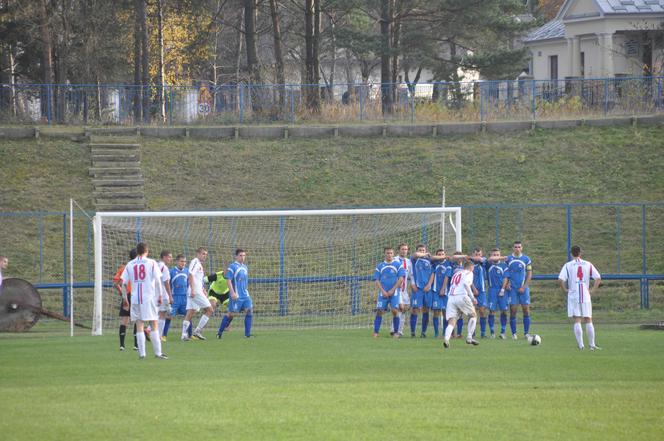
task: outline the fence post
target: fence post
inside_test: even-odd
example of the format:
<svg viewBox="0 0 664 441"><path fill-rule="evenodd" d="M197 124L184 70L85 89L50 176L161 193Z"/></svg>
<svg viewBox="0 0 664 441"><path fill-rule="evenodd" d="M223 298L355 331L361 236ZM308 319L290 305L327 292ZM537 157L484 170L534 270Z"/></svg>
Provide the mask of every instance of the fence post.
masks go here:
<svg viewBox="0 0 664 441"><path fill-rule="evenodd" d="M68 268L67 264L68 258L68 239L67 230L68 232L67 223L67 214L66 211L63 215L63 277L64 281L63 288L63 314L65 317L69 317L69 313L70 311L69 306L68 283L67 276Z"/></svg>
<svg viewBox="0 0 664 441"><path fill-rule="evenodd" d="M572 237L572 206L567 204L566 209L566 213L567 235L567 248L568 260L571 260L571 252L570 254L571 249Z"/></svg>
<svg viewBox="0 0 664 441"><path fill-rule="evenodd" d="M646 206L644 203L642 206L642 271L643 277L641 280L641 309L649 309L649 282L646 276L647 274L647 253L646 255L647 238Z"/></svg>
<svg viewBox="0 0 664 441"><path fill-rule="evenodd" d="M169 88L169 124L172 126L174 124L173 117L174 97L174 95L173 86L168 86Z"/></svg>
<svg viewBox="0 0 664 441"><path fill-rule="evenodd" d="M496 243L496 247L499 248L500 246L500 232L501 228L500 223L500 207L496 205L495 214L495 225Z"/></svg>
<svg viewBox="0 0 664 441"><path fill-rule="evenodd" d="M49 126L52 122L52 102L53 104L52 95L52 85L48 83L47 88L47 119Z"/></svg>
<svg viewBox="0 0 664 441"><path fill-rule="evenodd" d="M288 289L286 280L285 265L285 218L281 216L279 220L280 232L280 272L279 295L279 307L280 315L284 316L288 314Z"/></svg>
<svg viewBox="0 0 664 441"><path fill-rule="evenodd" d="M657 109L661 111L662 107L662 92L661 77L657 77L657 94L656 109Z"/></svg>
<svg viewBox="0 0 664 441"><path fill-rule="evenodd" d="M238 90L239 95L238 100L239 98L240 113L239 118L241 123L245 122L244 121L244 85L240 83L240 86Z"/></svg>
<svg viewBox="0 0 664 441"><path fill-rule="evenodd" d="M484 105L484 86L483 82L479 82L479 91L480 111L480 122L484 122L485 121L485 117L484 112L485 112Z"/></svg>
<svg viewBox="0 0 664 441"><path fill-rule="evenodd" d="M363 121L364 117L364 99L365 87L361 87L360 90L359 104L360 106L360 121Z"/></svg>
<svg viewBox="0 0 664 441"><path fill-rule="evenodd" d="M410 94L411 112L411 123L414 123L415 119L415 86L413 86L413 90Z"/></svg>
<svg viewBox="0 0 664 441"><path fill-rule="evenodd" d="M609 100L608 96L609 92L609 82L608 84L609 79L605 77L604 82L604 113L605 117L608 114Z"/></svg>
<svg viewBox="0 0 664 441"><path fill-rule="evenodd" d="M621 208L619 205L616 209L616 236L617 262L616 273L620 274L621 262L621 225L622 221L621 216Z"/></svg>
<svg viewBox="0 0 664 441"><path fill-rule="evenodd" d="M534 122L536 119L536 80L533 79L532 81L531 94L532 92L531 108L532 118Z"/></svg>
<svg viewBox="0 0 664 441"><path fill-rule="evenodd" d="M290 119L291 123L295 123L295 112L294 93L293 86L290 86L289 90L290 92Z"/></svg>

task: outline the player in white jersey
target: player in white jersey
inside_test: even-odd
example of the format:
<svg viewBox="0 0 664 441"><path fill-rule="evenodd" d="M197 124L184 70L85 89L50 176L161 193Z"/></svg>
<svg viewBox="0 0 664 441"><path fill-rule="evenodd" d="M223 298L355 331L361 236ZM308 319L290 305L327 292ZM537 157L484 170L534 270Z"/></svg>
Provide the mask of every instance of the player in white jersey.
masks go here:
<svg viewBox="0 0 664 441"><path fill-rule="evenodd" d="M455 327L457 319L462 317L464 314L470 317L468 322L466 343L474 345L480 344L472 337L476 326L476 312L474 307L477 303L472 287L473 285L473 277L474 263L470 260L466 260L463 266L463 270L458 272L452 276L447 307L447 313L448 325L445 331L444 342L443 344L445 348L449 348L449 342Z"/></svg>
<svg viewBox="0 0 664 441"><path fill-rule="evenodd" d="M162 280L164 288L162 297L162 301L159 307L159 334L163 343L166 341L166 337L167 331L170 326L171 316L171 306L173 301L170 283L170 269L169 267L172 263L173 258L171 252L167 250L162 250L160 254L160 259L158 263L160 271L162 272Z"/></svg>
<svg viewBox="0 0 664 441"><path fill-rule="evenodd" d="M595 335L594 326L592 322L592 311L591 294L598 289L601 282L601 276L595 267L591 262L581 259L581 251L580 247L575 245L571 247L571 252L573 259L565 264L562 268L558 278L563 291L567 293L568 299L568 317L573 318L574 322L573 329L579 349L584 349L583 336L581 321L585 322L589 346L591 350L601 349L595 343ZM591 278L594 280L593 287L589 287Z"/></svg>
<svg viewBox="0 0 664 441"><path fill-rule="evenodd" d="M161 297L163 288L161 272L156 261L147 257L149 252L149 246L144 243L139 243L136 248L137 257L126 264L121 277L123 302L127 302L127 294L125 288L128 283L132 285L131 306L131 320L136 322L137 330L137 340L140 360L146 357L145 348L144 322L152 322L153 329L151 341L153 346L155 357L162 359L169 358L161 351L161 342L157 325L158 315L157 307L161 302Z"/></svg>
<svg viewBox="0 0 664 441"><path fill-rule="evenodd" d="M405 242L398 245L397 250L398 254L394 259L400 262L406 272L405 280L403 285L397 289L397 294L399 297L399 310L398 314L399 318L399 329L393 329L393 324L391 330L393 334L403 335L403 328L405 320L405 314L410 305L410 299L409 292L412 281L413 274L412 269L412 260L408 257L409 247Z"/></svg>
<svg viewBox="0 0 664 441"><path fill-rule="evenodd" d="M189 340L188 333L188 329L192 319L197 310L203 309L203 313L198 325L193 332L191 336L200 340L206 340L201 332L209 320L213 313L213 311L204 286L205 271L203 265L208 255L208 251L205 248L201 247L196 250L196 257L192 259L189 265L189 284L191 291L187 301L187 312L182 327L182 336L181 338L184 342Z"/></svg>

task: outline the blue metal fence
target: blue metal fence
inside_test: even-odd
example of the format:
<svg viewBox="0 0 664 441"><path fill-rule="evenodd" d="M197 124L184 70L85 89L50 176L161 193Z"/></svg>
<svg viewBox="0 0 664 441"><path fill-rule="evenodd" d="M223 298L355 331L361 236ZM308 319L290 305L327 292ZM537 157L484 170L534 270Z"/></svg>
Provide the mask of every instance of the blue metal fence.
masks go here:
<svg viewBox="0 0 664 441"><path fill-rule="evenodd" d="M115 125L153 124L158 125L280 123L315 122L326 123L361 122L365 121L444 122L557 119L614 115L640 115L661 112L664 108L662 85L664 77L620 77L616 78L578 78L559 80L534 80L530 79L462 82L443 82L411 84L337 84L330 86L298 84L274 85L229 84L217 85L202 83L195 86L140 86L120 84L87 85L57 84L0 84L0 123ZM321 104L313 109L309 103L313 94Z"/></svg>
<svg viewBox="0 0 664 441"><path fill-rule="evenodd" d="M488 248L495 246L509 248L513 240L522 240L535 264L534 280L556 280L560 266L569 258L569 251L573 243L581 244L597 267L602 269L604 280L639 281L640 308L650 308L650 282L664 279L664 251L660 246L664 241L664 202L655 203L536 204L467 205L462 208L464 246L468 249L477 246ZM31 281L39 288L62 290L62 304L64 315L68 313L68 292L69 214L57 212L20 212L16 213L0 213L0 221L3 227L0 237L0 251L11 258L10 270L4 275L21 277ZM74 218L75 252L74 272L77 282L75 288L92 288L94 279L92 226L88 218L81 215ZM283 255L280 261L281 269L278 277L251 279L255 283L276 284L279 288L281 314L287 314L288 284L294 283L320 282L323 276L328 281L344 280L355 287L370 277L364 274L352 274L305 277L289 277L283 270ZM283 249L283 237L277 239Z"/></svg>

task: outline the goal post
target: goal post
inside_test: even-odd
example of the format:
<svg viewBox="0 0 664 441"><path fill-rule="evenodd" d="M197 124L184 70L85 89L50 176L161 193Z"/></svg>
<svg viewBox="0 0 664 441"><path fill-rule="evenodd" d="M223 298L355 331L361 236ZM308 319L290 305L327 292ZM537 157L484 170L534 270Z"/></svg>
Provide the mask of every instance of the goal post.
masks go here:
<svg viewBox="0 0 664 441"><path fill-rule="evenodd" d="M249 289L253 299L257 327L274 328L330 327L343 328L368 326L375 299L375 286L372 279L374 267L383 257L383 247L406 243L413 247L422 242L433 251L444 246L452 247L448 252L462 249L461 207L425 207L421 208L397 208L310 210L179 211L167 212L98 212L94 218L94 283L93 335L101 335L104 328L116 326L119 296L112 286L112 278L119 266L128 262L128 251L140 241L148 242L151 257L158 260L161 250L169 250L173 256L183 253L188 261L194 257L196 248L205 247L208 251L208 258L204 265L206 273L216 272L226 268L233 261L233 252L237 247L248 251ZM443 227L448 218L451 225Z"/></svg>

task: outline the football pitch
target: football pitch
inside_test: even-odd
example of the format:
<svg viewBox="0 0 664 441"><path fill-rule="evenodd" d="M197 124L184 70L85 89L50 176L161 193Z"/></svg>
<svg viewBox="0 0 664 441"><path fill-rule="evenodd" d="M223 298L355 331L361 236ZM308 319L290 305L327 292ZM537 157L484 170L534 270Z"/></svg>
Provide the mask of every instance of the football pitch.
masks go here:
<svg viewBox="0 0 664 441"><path fill-rule="evenodd" d="M596 324L597 340L603 351L577 350L570 325L533 325L543 341L541 346L529 346L525 340L482 340L478 347L467 346L463 340L452 340L452 347L444 351L441 340L414 338L395 340L385 336L373 340L370 330L259 331L254 339L243 338L240 321L220 340L179 342L175 328L164 348L170 360L154 359L149 342L147 359L140 361L135 351L118 352L117 336L111 331L102 337L80 336L69 338L36 331L25 334L0 334L0 432L2 440L118 440L122 439L253 440L562 440L664 440L664 331L640 330L637 325Z"/></svg>

